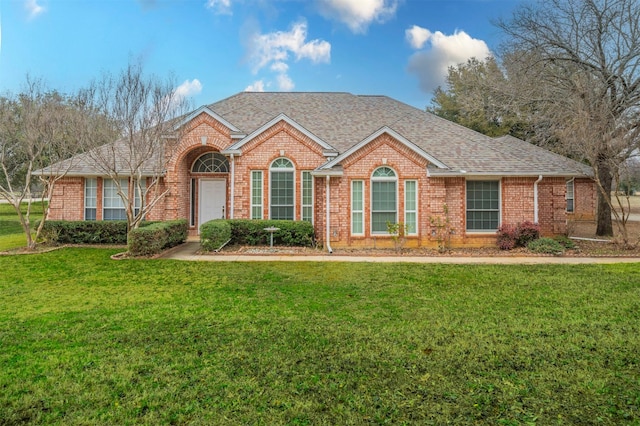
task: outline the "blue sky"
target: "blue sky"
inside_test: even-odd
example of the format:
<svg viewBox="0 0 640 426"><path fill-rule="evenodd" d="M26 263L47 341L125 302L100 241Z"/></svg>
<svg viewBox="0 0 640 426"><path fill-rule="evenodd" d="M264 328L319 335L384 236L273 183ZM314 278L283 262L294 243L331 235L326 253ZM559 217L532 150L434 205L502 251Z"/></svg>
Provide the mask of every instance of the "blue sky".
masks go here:
<svg viewBox="0 0 640 426"><path fill-rule="evenodd" d="M447 66L464 61L471 56L484 57L497 48L501 34L491 23L492 19L509 16L519 2L514 0L0 0L0 92L20 90L27 74L44 79L50 87L65 92L82 87L105 72L119 72L132 59L141 60L146 71L163 77L174 73L179 92L191 98L195 107L216 101L244 90L285 91L343 91L359 94L387 95L420 108L428 105L434 88L443 81Z"/></svg>

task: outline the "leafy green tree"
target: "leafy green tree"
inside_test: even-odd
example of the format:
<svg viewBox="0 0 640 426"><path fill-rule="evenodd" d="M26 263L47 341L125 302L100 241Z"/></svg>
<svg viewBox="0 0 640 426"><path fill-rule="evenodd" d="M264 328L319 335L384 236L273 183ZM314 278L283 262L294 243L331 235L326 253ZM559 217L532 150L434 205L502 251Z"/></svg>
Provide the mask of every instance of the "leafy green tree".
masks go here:
<svg viewBox="0 0 640 426"><path fill-rule="evenodd" d="M431 106L426 109L437 115L492 137L501 136L508 134L518 137L524 137L528 127L527 123L513 110L511 103L507 102L508 96L506 89L508 85L508 77L500 67L496 58L490 57L483 60L472 58L465 63L449 68L445 88L440 87L435 90Z"/></svg>

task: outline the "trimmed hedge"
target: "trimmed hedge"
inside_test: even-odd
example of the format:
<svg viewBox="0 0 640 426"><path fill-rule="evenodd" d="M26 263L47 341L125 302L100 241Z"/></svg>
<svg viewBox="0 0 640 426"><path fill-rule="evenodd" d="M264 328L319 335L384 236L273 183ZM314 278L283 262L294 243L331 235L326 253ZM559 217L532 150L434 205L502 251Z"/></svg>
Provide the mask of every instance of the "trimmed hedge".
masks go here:
<svg viewBox="0 0 640 426"><path fill-rule="evenodd" d="M312 224L307 221L275 220L260 220L238 219L225 220L220 219L204 223L200 228L201 238L201 245L203 240L203 229L207 232L206 239L213 242L208 243L211 247L201 246L206 250L214 250L218 248L229 239L226 233L226 228L218 223L222 222L227 223L230 227L230 237L234 244L251 245L268 245L270 242L270 233L264 230L265 228L272 227L280 228L273 235L274 244L288 246L313 246L315 242L314 229ZM216 224L209 228L209 224L216 221Z"/></svg>
<svg viewBox="0 0 640 426"><path fill-rule="evenodd" d="M215 251L231 239L231 226L227 220L221 219L215 219L217 220L212 220L205 223L200 226L200 243L203 250L210 251Z"/></svg>
<svg viewBox="0 0 640 426"><path fill-rule="evenodd" d="M127 244L127 221L53 221L49 220L45 222L41 235L45 242L53 244Z"/></svg>
<svg viewBox="0 0 640 426"><path fill-rule="evenodd" d="M138 256L145 256L159 253L163 250L183 243L187 239L188 224L186 220L176 220L172 221L158 222L146 226L131 230L129 235L128 246L128 250L131 255Z"/></svg>

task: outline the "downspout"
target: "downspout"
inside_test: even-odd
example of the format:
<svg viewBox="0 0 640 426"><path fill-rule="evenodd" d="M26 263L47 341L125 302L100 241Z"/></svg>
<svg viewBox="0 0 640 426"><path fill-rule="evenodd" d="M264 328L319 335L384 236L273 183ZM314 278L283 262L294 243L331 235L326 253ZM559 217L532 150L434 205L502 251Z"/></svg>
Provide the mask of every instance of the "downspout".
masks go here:
<svg viewBox="0 0 640 426"><path fill-rule="evenodd" d="M235 163L234 154L230 154L231 165L231 173L230 194L231 192L230 201L230 212L229 217L230 219L234 219L234 206L235 190L234 192L235 186Z"/></svg>
<svg viewBox="0 0 640 426"><path fill-rule="evenodd" d="M329 254L333 253L330 244L330 177L328 174L326 177L326 192L325 190L326 199L326 246Z"/></svg>
<svg viewBox="0 0 640 426"><path fill-rule="evenodd" d="M538 183L543 179L543 175L539 175L538 179L534 182L534 223L538 224L539 222L539 200L538 187Z"/></svg>

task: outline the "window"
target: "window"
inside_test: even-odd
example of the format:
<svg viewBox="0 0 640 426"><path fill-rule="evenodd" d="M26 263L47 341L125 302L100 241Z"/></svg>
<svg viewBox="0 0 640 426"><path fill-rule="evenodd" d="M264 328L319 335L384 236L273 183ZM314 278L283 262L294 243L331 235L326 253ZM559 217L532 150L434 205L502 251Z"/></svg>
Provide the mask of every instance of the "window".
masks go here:
<svg viewBox="0 0 640 426"><path fill-rule="evenodd" d="M310 171L301 171L302 180L301 213L301 219L305 221L313 222L313 178Z"/></svg>
<svg viewBox="0 0 640 426"><path fill-rule="evenodd" d="M251 219L263 219L263 171L252 171L251 174Z"/></svg>
<svg viewBox="0 0 640 426"><path fill-rule="evenodd" d="M372 176L371 207L372 233L387 233L387 222L393 223L397 223L397 180L395 172L390 167L380 167L374 171Z"/></svg>
<svg viewBox="0 0 640 426"><path fill-rule="evenodd" d="M118 190L116 182L112 179L104 179L103 184L103 220L127 220L125 205L122 199L118 194ZM120 179L119 183L126 197L128 194L128 179Z"/></svg>
<svg viewBox="0 0 640 426"><path fill-rule="evenodd" d="M469 231L495 231L499 226L500 210L499 181L467 181L467 207L466 211L467 215L467 222L466 229Z"/></svg>
<svg viewBox="0 0 640 426"><path fill-rule="evenodd" d="M295 198L294 189L294 168L292 162L285 158L278 158L272 163L270 173L271 179L270 218L276 220L294 220L294 202Z"/></svg>
<svg viewBox="0 0 640 426"><path fill-rule="evenodd" d="M96 220L97 198L97 178L85 178L84 199L84 220Z"/></svg>
<svg viewBox="0 0 640 426"><path fill-rule="evenodd" d="M229 170L229 166L227 158L223 155L219 153L215 152L209 152L199 157L194 163L192 169L192 173L227 173Z"/></svg>
<svg viewBox="0 0 640 426"><path fill-rule="evenodd" d="M405 217L404 221L408 234L417 234L417 180L406 180L405 183Z"/></svg>
<svg viewBox="0 0 640 426"><path fill-rule="evenodd" d="M573 179L566 181L566 211L570 213L574 213L574 181Z"/></svg>
<svg viewBox="0 0 640 426"><path fill-rule="evenodd" d="M361 180L355 180L351 182L351 233L354 235L364 235L364 182Z"/></svg>

